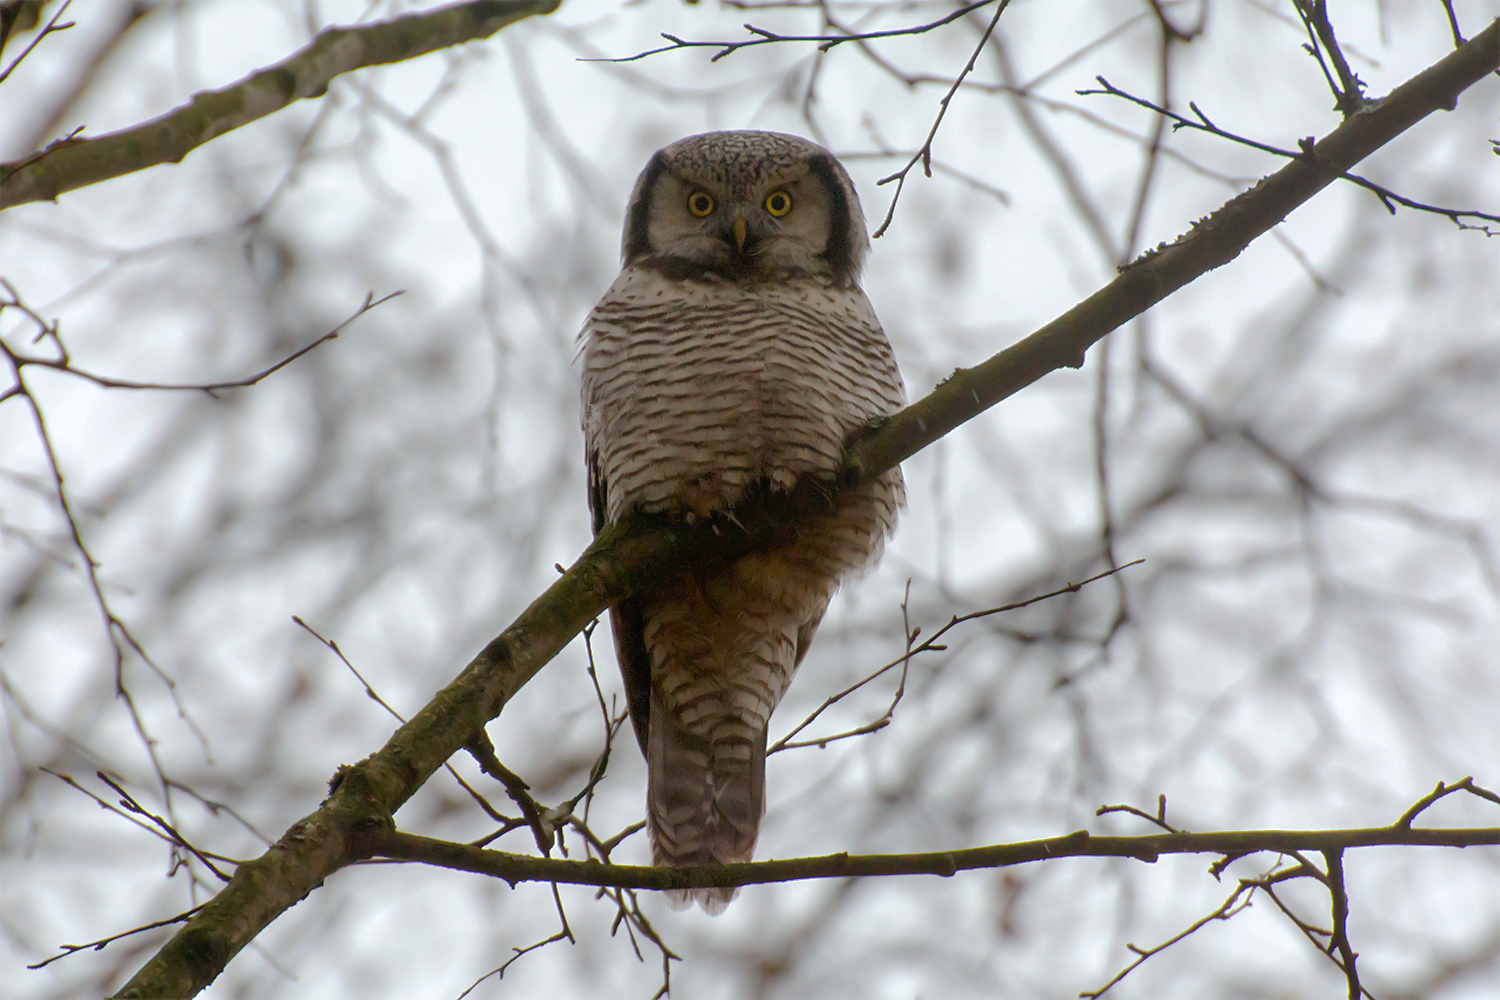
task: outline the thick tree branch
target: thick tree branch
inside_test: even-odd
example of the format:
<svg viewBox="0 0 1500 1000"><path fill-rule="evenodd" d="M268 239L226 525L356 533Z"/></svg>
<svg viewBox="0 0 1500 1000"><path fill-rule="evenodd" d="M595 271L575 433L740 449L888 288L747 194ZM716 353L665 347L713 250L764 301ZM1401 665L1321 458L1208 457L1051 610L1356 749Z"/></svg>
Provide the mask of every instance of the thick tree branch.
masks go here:
<svg viewBox="0 0 1500 1000"><path fill-rule="evenodd" d="M297 54L223 89L198 93L190 102L162 116L132 128L88 139L65 138L22 160L0 165L0 210L23 203L55 199L59 194L163 163L177 163L198 146L304 98L322 96L335 76L366 67L404 61L430 52L484 38L517 21L556 10L561 0L469 0L438 9L362 26L326 29Z"/></svg>
<svg viewBox="0 0 1500 1000"><path fill-rule="evenodd" d="M777 539L808 511L828 508L840 488L884 472L991 406L1059 367L1081 365L1088 346L1195 278L1234 259L1245 247L1363 158L1434 111L1454 107L1459 94L1500 65L1500 20L1444 59L1349 119L1296 160L1225 205L1174 242L1142 256L1104 288L1035 333L975 368L958 370L936 390L850 445L843 482L805 481L790 493L757 497L735 512L735 519L691 526L639 521L608 527L569 569L376 754L340 772L330 796L317 811L292 827L265 855L240 867L231 883L186 925L120 993L120 997L189 996L208 984L261 929L341 867L366 856L371 837L386 838L394 813L442 763L466 744L540 668L606 608L660 579L664 568L690 561L707 564L729 560ZM1208 842L1205 850L1231 852L1262 847L1228 840ZM1078 839L1078 845L1110 842L1104 838ZM1139 845L1114 852L1139 856ZM1289 839L1290 846L1322 847ZM1451 836L1444 830L1419 835Z"/></svg>

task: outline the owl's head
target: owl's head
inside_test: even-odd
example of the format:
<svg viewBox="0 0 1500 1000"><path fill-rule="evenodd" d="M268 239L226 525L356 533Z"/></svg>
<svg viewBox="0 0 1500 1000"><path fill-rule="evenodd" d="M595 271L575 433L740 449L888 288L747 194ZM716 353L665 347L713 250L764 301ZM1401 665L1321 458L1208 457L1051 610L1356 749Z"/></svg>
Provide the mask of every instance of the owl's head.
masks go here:
<svg viewBox="0 0 1500 1000"><path fill-rule="evenodd" d="M844 288L855 284L869 245L863 215L852 183L840 163L824 148L799 137L763 131L723 131L690 136L656 152L638 179L627 214L622 251L625 264L657 268L677 278L709 272L734 281L770 281L788 278L818 278Z"/></svg>

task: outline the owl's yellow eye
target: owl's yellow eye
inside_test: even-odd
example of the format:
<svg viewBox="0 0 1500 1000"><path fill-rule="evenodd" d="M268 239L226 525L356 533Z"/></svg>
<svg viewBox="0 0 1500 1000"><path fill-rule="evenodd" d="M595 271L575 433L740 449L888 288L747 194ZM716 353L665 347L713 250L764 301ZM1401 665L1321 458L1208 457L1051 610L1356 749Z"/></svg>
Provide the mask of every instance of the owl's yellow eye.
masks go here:
<svg viewBox="0 0 1500 1000"><path fill-rule="evenodd" d="M790 194L783 190L777 190L768 195L764 203L765 208L773 217L781 217L787 215L792 207L792 200Z"/></svg>
<svg viewBox="0 0 1500 1000"><path fill-rule="evenodd" d="M708 216L714 210L715 204L713 197L704 191L695 191L687 198L687 206L689 211L693 216L701 218Z"/></svg>

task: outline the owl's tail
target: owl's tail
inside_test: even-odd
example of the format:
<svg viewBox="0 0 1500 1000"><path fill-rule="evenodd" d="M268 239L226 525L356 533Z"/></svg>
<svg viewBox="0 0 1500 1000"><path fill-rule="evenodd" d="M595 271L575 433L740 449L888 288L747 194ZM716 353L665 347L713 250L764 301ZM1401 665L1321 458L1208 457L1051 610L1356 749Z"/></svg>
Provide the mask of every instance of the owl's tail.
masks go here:
<svg viewBox="0 0 1500 1000"><path fill-rule="evenodd" d="M766 729L760 720L721 717L705 736L690 732L653 696L649 720L649 780L647 809L654 864L673 866L751 861L765 807L764 785ZM673 909L684 909L696 901L709 915L719 915L738 894L738 888L704 888L666 892Z"/></svg>

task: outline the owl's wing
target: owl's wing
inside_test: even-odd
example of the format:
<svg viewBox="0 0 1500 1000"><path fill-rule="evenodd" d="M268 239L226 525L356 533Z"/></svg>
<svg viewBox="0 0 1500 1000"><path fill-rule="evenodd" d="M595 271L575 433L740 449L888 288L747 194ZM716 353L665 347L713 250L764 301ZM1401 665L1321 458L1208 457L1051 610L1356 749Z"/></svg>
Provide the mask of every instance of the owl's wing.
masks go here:
<svg viewBox="0 0 1500 1000"><path fill-rule="evenodd" d="M610 609L611 627L625 689L628 710L643 756L647 754L647 739L649 731L650 689L650 659L643 640L643 617L640 600L629 598ZM590 452L588 467L589 506L591 511L593 531L596 537L604 526L607 501L607 487L595 453Z"/></svg>
<svg viewBox="0 0 1500 1000"><path fill-rule="evenodd" d="M794 669L800 665L808 650L818 627L826 611L826 606L823 611L799 627L797 635L797 640L795 658L793 666Z"/></svg>

